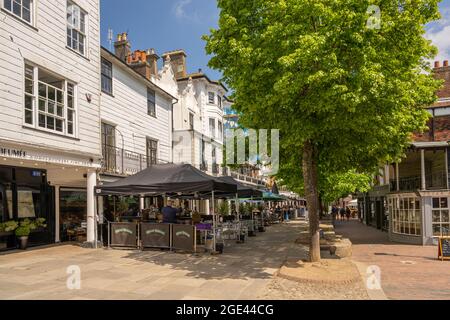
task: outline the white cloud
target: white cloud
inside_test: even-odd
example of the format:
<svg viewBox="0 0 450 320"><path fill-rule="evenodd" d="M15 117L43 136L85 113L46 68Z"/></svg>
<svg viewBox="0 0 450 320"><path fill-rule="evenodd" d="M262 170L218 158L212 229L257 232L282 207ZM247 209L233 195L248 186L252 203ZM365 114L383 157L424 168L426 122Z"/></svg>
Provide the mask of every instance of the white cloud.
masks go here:
<svg viewBox="0 0 450 320"><path fill-rule="evenodd" d="M189 5L192 1L193 0L181 0L177 2L174 7L175 14L177 18L184 18L186 15L185 7Z"/></svg>
<svg viewBox="0 0 450 320"><path fill-rule="evenodd" d="M429 30L426 35L426 38L432 41L434 45L438 47L439 51L438 55L437 55L435 60L441 61L444 60L449 60L450 56L450 23L437 30L433 29Z"/></svg>

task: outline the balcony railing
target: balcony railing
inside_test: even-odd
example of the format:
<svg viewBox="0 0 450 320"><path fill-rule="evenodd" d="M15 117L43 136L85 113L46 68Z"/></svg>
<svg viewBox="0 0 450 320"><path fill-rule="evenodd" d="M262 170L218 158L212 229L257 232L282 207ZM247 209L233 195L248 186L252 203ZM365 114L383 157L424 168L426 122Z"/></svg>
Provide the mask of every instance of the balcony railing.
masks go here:
<svg viewBox="0 0 450 320"><path fill-rule="evenodd" d="M255 178L245 175L232 171L230 172L230 176L240 181L254 184L259 186L264 187L266 186L266 182L264 180Z"/></svg>
<svg viewBox="0 0 450 320"><path fill-rule="evenodd" d="M165 164L169 162L158 159L152 159L142 154L112 146L104 146L102 147L103 155L102 168L102 172L105 173L120 175L132 175L146 169L152 165L159 164Z"/></svg>
<svg viewBox="0 0 450 320"><path fill-rule="evenodd" d="M447 189L447 175L445 171L434 173L426 176L426 190L434 190ZM414 191L422 189L421 176L413 176L411 177L399 178L399 191ZM390 181L390 185L391 191L397 191L397 183L395 179Z"/></svg>

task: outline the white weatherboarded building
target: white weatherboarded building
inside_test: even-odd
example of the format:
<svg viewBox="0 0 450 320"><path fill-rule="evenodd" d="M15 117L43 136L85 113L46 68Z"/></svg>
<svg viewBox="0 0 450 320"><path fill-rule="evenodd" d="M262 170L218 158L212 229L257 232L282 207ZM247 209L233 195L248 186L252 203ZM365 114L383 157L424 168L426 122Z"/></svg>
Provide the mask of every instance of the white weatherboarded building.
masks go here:
<svg viewBox="0 0 450 320"><path fill-rule="evenodd" d="M100 140L100 99L99 95L100 69L99 0L75 0L65 1L43 0L24 0L20 1L2 0L0 4L0 111L0 221L17 220L23 218L46 218L47 228L31 235L30 242L36 245L77 238L90 242L94 241L95 228L94 213L94 188L102 156ZM6 234L0 237L0 250L14 247L14 237Z"/></svg>

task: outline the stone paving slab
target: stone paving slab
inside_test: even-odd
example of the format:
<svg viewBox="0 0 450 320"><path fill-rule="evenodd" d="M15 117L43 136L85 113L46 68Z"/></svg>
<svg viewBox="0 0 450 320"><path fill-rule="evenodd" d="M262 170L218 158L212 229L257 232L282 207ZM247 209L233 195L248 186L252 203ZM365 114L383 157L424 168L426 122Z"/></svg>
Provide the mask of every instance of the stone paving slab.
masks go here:
<svg viewBox="0 0 450 320"><path fill-rule="evenodd" d="M398 300L450 300L450 261L441 262L437 258L437 246L422 246L402 244L389 242L388 234L362 224L356 221L338 222L336 232L342 234L353 242L353 260L366 267L376 264L381 270L381 285L387 298Z"/></svg>
<svg viewBox="0 0 450 320"><path fill-rule="evenodd" d="M223 255L214 256L206 255L178 254L161 250L143 252L137 251L102 249L84 249L74 245L55 246L0 255L0 299L161 299L236 299L240 298L253 299L268 285L289 254L298 228L296 224L285 224L271 227L268 232L260 234L255 238L250 238L246 244L236 244L231 240ZM81 290L68 290L66 286L67 276L67 266L79 266L81 270Z"/></svg>

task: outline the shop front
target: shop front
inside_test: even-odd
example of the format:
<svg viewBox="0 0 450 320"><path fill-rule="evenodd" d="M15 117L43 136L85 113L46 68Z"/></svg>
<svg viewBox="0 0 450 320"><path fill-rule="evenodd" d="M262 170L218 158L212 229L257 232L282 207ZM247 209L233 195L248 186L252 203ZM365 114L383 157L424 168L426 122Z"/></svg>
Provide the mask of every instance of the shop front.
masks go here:
<svg viewBox="0 0 450 320"><path fill-rule="evenodd" d="M94 210L94 188L96 184L97 169L100 167L99 158L79 155L53 150L47 150L30 146L15 145L8 143L0 143L0 225L9 222L20 222L26 219L34 220L40 218L45 219L46 227L34 230L29 239L29 246L39 246L64 241L78 241L82 242L95 239ZM14 232L0 229L0 250L9 250L17 248L17 242ZM89 195L87 190L92 190ZM92 220L89 228L89 220Z"/></svg>
<svg viewBox="0 0 450 320"><path fill-rule="evenodd" d="M33 219L42 218L47 221L47 226L33 231L29 239L29 245L33 246L48 244L54 242L55 236L54 228L55 214L53 202L54 191L47 181L47 174L46 170L37 168L24 168L4 166L0 166L0 222L13 221L19 221L23 219ZM14 232L0 232L0 250L14 249L17 245L16 237L14 236Z"/></svg>

